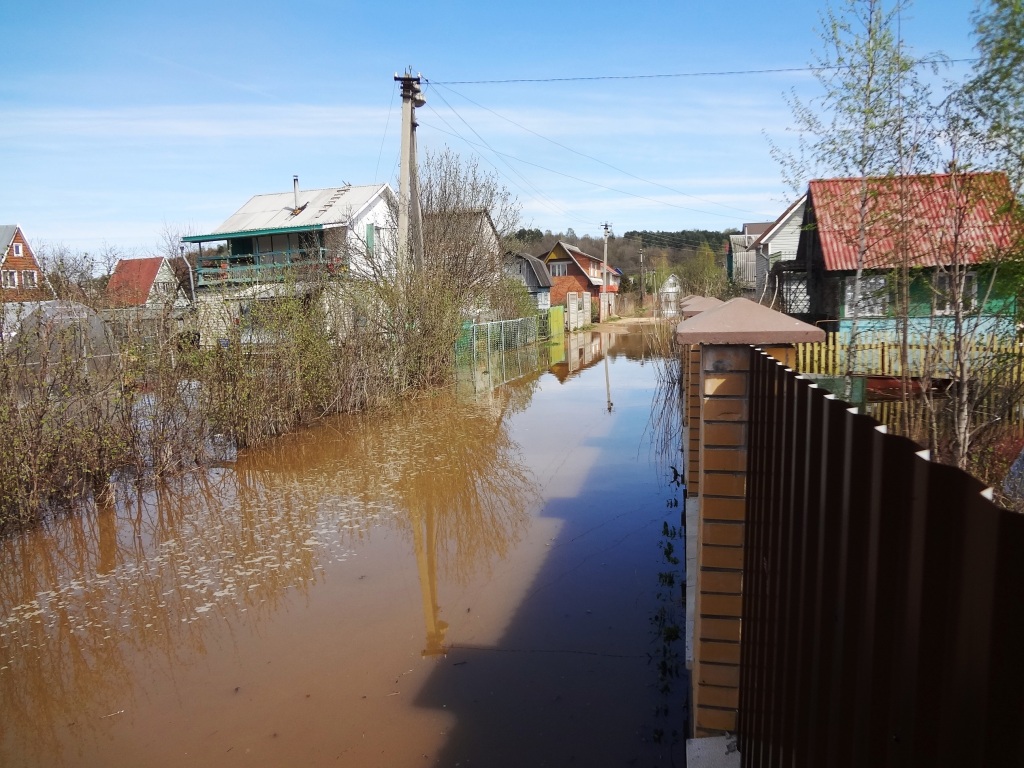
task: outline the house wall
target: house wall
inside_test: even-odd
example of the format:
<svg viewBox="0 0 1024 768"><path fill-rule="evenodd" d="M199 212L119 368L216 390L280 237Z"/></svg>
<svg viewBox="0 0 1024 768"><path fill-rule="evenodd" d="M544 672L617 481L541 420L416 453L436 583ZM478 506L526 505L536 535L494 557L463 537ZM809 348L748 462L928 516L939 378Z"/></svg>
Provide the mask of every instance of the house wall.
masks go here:
<svg viewBox="0 0 1024 768"><path fill-rule="evenodd" d="M375 254L378 260L382 254L392 257L396 253L397 243L395 225L388 203L383 197L378 197L371 206L353 218L350 223L350 231L346 244L348 250L349 268L354 274L365 275L370 273L370 263L368 252ZM368 235L368 226L373 228Z"/></svg>
<svg viewBox="0 0 1024 768"><path fill-rule="evenodd" d="M219 292L198 294L196 303L197 325L201 330L200 345L205 348L216 347L219 339L230 339L233 330L239 321L239 302L226 300L225 296Z"/></svg>
<svg viewBox="0 0 1024 768"><path fill-rule="evenodd" d="M52 292L48 289L41 270L32 250L20 229L18 228L0 268L3 273L2 292L2 301L25 301L52 299ZM21 245L22 256L14 256L15 244ZM31 287L31 282L34 278L35 287Z"/></svg>
<svg viewBox="0 0 1024 768"><path fill-rule="evenodd" d="M539 288L539 282L530 264L522 258L516 258L506 269L509 275L522 281L530 293L535 293Z"/></svg>
<svg viewBox="0 0 1024 768"><path fill-rule="evenodd" d="M980 314L985 316L1014 318L1016 303L1011 286L1002 281L997 280L992 284L991 270L981 269L973 271L976 283L976 300L983 304ZM934 293L931 285L932 274L928 271L916 274L910 284L908 315L913 318L932 318ZM843 319L852 319L852 308L847 301L847 290L852 284L855 278L854 273L841 273L833 283L839 310L833 315ZM897 308L892 294L894 279L889 272L865 272L864 276L868 278L884 276L887 281L889 298L885 318L896 318ZM868 316L862 315L862 320Z"/></svg>
<svg viewBox="0 0 1024 768"><path fill-rule="evenodd" d="M564 304L568 292L587 293L593 298L594 289L589 280L578 268L574 263L570 263L568 276L552 277L552 284L550 300L553 305Z"/></svg>
<svg viewBox="0 0 1024 768"><path fill-rule="evenodd" d="M164 259L156 275L146 304L155 305L161 305L171 302L176 306L183 306L187 303L187 299L181 288L177 279L168 261Z"/></svg>
<svg viewBox="0 0 1024 768"><path fill-rule="evenodd" d="M948 316L933 317L909 317L907 329L909 337L919 343L925 339L939 340L951 338L955 331L953 318ZM963 332L968 336L980 338L995 336L1004 338L1016 336L1016 327L1013 316L984 316L973 318L969 325ZM867 335L875 339L882 337L891 337L894 341L900 337L902 324L900 320L894 317L884 318L862 318L857 321L857 335L863 340ZM853 319L841 319L834 326L842 339L848 340L852 332Z"/></svg>
<svg viewBox="0 0 1024 768"><path fill-rule="evenodd" d="M794 216L780 228L779 232L773 237L762 244L762 249L756 259L756 292L759 297L764 291L768 273L772 265L779 261L791 261L796 259L802 220L802 207L799 216Z"/></svg>

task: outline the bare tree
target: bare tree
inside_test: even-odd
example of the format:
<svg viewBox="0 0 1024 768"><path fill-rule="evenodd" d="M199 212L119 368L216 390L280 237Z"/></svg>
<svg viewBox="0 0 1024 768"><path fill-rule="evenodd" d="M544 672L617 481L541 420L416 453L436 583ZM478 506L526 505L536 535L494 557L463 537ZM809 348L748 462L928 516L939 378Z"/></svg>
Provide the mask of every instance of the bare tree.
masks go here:
<svg viewBox="0 0 1024 768"><path fill-rule="evenodd" d="M368 343L389 345L392 369L401 390L446 384L453 372L454 350L463 322L494 306L516 304L502 298L504 292L516 290L505 278L504 264L507 245L519 225L519 205L494 174L483 171L475 159L464 159L447 149L427 155L419 168L424 254L422 270L400 258L393 237L386 236L371 245L358 239L352 246L353 278L340 288L339 301L350 313L349 330L366 336ZM397 224L397 210L392 212L391 232Z"/></svg>
<svg viewBox="0 0 1024 768"><path fill-rule="evenodd" d="M192 225L178 226L165 221L158 235L157 251L168 260L181 288L191 301L195 300L196 273L198 256L198 250L191 244L185 242L184 238L196 233Z"/></svg>

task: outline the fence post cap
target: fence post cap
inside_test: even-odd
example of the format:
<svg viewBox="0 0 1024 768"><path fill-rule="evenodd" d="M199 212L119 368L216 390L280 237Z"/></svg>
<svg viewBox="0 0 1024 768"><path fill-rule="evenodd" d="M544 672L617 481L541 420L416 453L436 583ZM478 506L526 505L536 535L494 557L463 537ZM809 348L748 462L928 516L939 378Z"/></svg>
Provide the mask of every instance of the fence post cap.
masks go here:
<svg viewBox="0 0 1024 768"><path fill-rule="evenodd" d="M787 344L824 341L825 333L821 328L804 322L744 298L736 298L709 308L682 321L676 328L676 341L682 344L749 345L776 344ZM687 309L694 305L690 302Z"/></svg>
<svg viewBox="0 0 1024 768"><path fill-rule="evenodd" d="M680 302L680 312L685 320L703 312L716 308L725 304L722 300L712 297L690 296Z"/></svg>

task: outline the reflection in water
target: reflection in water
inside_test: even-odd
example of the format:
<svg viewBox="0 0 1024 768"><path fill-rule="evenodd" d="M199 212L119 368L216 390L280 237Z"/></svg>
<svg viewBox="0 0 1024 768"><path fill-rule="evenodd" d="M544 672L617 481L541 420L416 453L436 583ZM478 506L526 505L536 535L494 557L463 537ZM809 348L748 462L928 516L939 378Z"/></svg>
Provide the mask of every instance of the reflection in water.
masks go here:
<svg viewBox="0 0 1024 768"><path fill-rule="evenodd" d="M207 652L206 643L227 627L252 629L325 580L382 526L409 537L421 580L427 654L443 650L445 625L437 591L437 575L463 583L504 556L525 532L537 496L502 421L511 393L497 393L481 403L444 398L418 400L397 414L340 417L323 426L279 440L271 449L247 452L231 467L221 467L133 492L121 487L116 502L52 521L45 528L0 542L0 764L75 764L133 704L135 671L140 659L173 680L176 668Z"/></svg>

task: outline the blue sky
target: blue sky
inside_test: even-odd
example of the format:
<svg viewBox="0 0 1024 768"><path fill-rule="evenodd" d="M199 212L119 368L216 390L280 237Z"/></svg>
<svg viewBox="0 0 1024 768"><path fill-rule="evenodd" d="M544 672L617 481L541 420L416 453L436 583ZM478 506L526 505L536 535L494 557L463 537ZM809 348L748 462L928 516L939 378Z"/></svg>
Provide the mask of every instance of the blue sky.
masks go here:
<svg viewBox="0 0 1024 768"><path fill-rule="evenodd" d="M5 41L0 90L0 223L20 223L31 242L63 243L87 251L109 244L144 254L154 250L163 228L209 232L254 194L290 190L293 173L306 188L396 181L401 105L393 75L409 65L429 81L418 135L421 151L447 145L461 154L475 153L520 200L524 225L594 234L609 220L617 233L639 229L723 228L777 217L790 198L764 135L785 143L791 118L781 94L792 89L806 98L814 94L814 78L807 72L490 84L454 81L619 77L804 67L812 60L821 1L681 0L674 2L440 2L430 3L278 2L7 2L0 14ZM917 54L941 50L952 58L973 57L969 18L974 0L920 0L903 21L903 36Z"/></svg>

